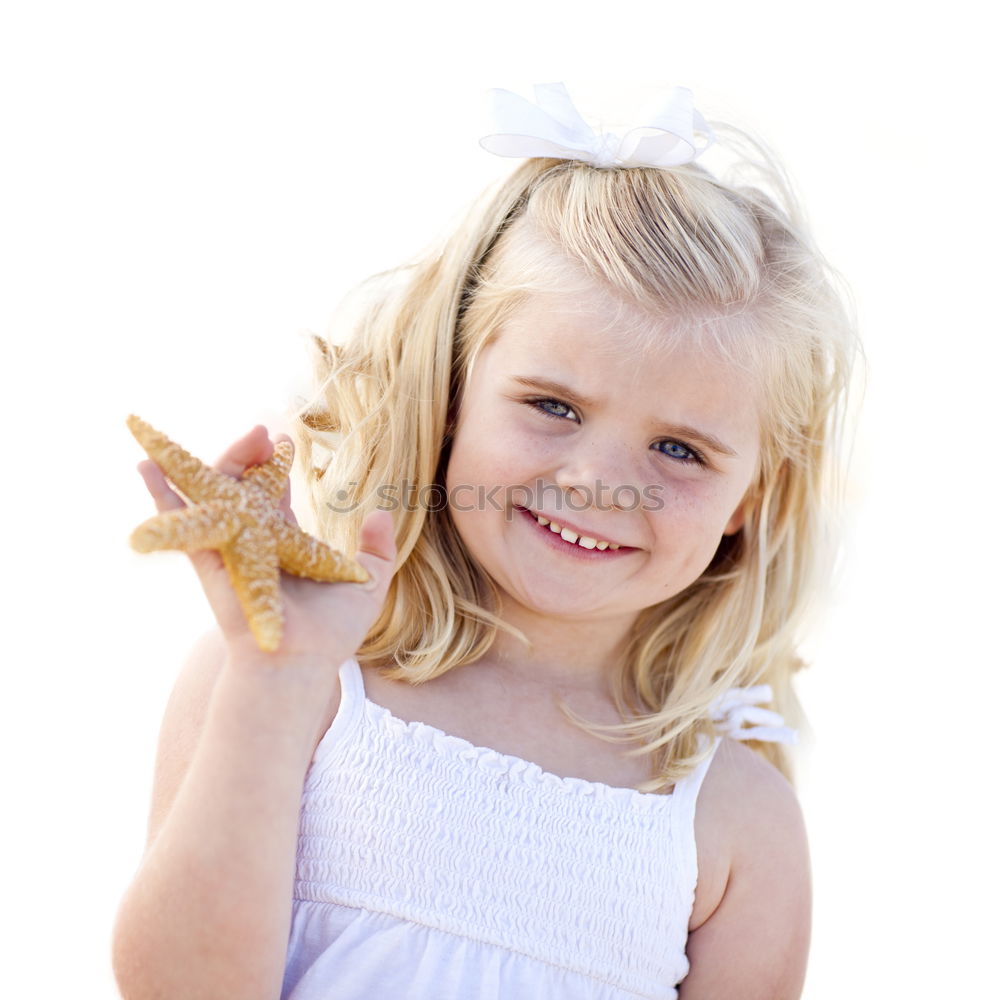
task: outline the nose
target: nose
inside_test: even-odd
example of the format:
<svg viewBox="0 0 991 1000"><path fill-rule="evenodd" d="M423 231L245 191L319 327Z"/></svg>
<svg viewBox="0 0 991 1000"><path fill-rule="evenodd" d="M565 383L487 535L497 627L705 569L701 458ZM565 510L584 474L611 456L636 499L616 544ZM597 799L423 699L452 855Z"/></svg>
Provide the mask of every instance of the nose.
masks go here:
<svg viewBox="0 0 991 1000"><path fill-rule="evenodd" d="M578 443L563 457L555 472L555 483L567 497L580 500L588 509L605 510L628 510L635 506L640 490L635 464L628 448L607 437Z"/></svg>

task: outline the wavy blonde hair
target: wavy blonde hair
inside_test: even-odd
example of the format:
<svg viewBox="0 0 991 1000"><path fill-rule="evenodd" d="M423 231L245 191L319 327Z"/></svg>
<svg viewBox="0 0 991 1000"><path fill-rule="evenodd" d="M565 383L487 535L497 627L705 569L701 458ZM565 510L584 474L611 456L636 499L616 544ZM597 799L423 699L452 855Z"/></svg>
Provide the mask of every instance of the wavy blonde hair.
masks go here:
<svg viewBox="0 0 991 1000"><path fill-rule="evenodd" d="M423 502L443 480L461 395L477 354L530 293L554 289L576 273L642 312L680 321L667 328L759 375L764 405L761 457L742 530L725 538L707 570L685 591L640 613L615 676L615 698L626 722L618 727L591 727L606 739L629 741L637 753L653 755L653 778L642 790L661 790L689 772L705 752L699 734L713 735L712 702L732 687L770 683L778 709L793 723L799 717L790 678L801 663L795 651L802 617L829 564L830 483L857 339L839 286L805 231L782 173L753 145L745 159L760 183L719 180L694 164L676 169L602 169L574 161L529 159L483 198L433 254L373 281L358 319L340 346L316 337L319 390L298 416L301 462L313 471L311 497L320 532L333 544L352 550L362 518L377 505L395 508L399 567L381 615L358 656L416 684L483 656L502 624L493 582L468 554L445 507ZM779 744L754 745L787 775L790 766Z"/></svg>

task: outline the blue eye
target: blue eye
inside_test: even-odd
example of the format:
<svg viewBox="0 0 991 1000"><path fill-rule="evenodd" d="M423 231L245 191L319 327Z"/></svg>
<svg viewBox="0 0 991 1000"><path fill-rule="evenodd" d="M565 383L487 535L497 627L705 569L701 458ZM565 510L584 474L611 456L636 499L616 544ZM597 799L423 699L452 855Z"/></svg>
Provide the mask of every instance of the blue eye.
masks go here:
<svg viewBox="0 0 991 1000"><path fill-rule="evenodd" d="M704 464L702 457L692 449L678 441L672 440L666 440L658 443L658 450L667 456L682 462L700 464Z"/></svg>
<svg viewBox="0 0 991 1000"><path fill-rule="evenodd" d="M539 399L531 401L531 405L535 407L538 411L550 417L561 418L566 418L574 412L571 407L561 401L553 399Z"/></svg>

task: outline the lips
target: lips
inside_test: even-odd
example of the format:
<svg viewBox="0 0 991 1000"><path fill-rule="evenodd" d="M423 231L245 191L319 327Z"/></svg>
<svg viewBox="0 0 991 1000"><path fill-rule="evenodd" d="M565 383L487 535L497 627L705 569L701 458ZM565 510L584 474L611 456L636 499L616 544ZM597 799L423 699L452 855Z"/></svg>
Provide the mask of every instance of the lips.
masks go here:
<svg viewBox="0 0 991 1000"><path fill-rule="evenodd" d="M608 550L615 551L623 547L620 544L606 539L602 539L580 530L566 525L525 508L520 508L533 518L541 526L556 534L564 541L582 549L603 551Z"/></svg>

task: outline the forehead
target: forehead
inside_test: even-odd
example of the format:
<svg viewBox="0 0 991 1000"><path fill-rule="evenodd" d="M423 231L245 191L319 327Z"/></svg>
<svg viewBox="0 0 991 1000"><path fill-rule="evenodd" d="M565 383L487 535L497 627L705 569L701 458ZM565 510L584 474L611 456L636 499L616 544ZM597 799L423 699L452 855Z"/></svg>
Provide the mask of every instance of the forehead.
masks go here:
<svg viewBox="0 0 991 1000"><path fill-rule="evenodd" d="M528 367L570 373L590 382L606 379L618 380L626 387L657 391L679 379L696 379L716 385L740 400L757 400L761 394L761 379L744 358L745 351L733 349L732 342L739 344L746 333L725 329L732 321L723 321L721 330L704 318L684 316L658 316L600 291L593 290L580 293L537 292L526 297L489 341L493 361L523 370Z"/></svg>

